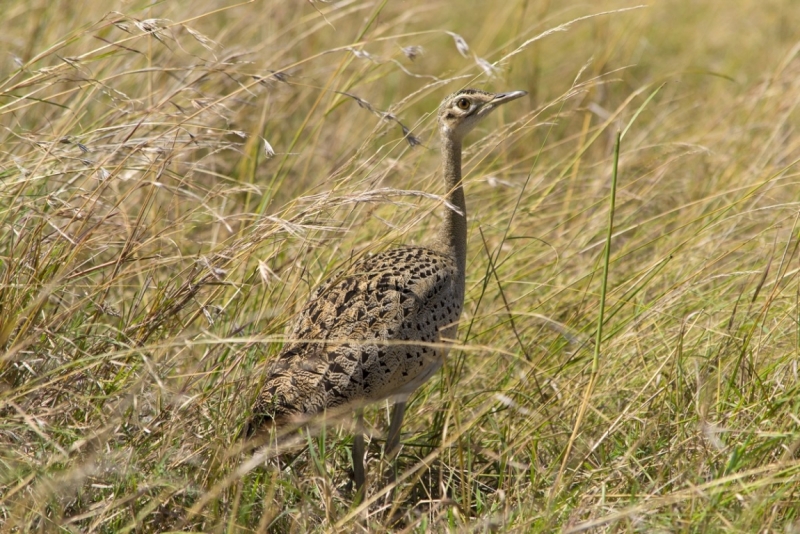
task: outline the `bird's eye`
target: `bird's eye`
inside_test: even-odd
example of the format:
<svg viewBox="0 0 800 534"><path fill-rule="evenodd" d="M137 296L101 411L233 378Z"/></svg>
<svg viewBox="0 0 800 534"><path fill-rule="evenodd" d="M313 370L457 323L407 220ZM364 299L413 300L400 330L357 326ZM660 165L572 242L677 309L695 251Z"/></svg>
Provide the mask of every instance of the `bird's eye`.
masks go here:
<svg viewBox="0 0 800 534"><path fill-rule="evenodd" d="M470 107L470 101L466 98L462 98L458 100L456 104L459 109L464 110L468 110Z"/></svg>

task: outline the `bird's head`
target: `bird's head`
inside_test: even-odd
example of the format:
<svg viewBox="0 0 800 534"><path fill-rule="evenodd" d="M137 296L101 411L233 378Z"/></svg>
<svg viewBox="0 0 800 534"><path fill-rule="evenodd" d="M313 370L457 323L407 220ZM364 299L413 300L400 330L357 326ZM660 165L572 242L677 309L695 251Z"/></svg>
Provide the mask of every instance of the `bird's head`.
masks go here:
<svg viewBox="0 0 800 534"><path fill-rule="evenodd" d="M492 93L474 89L463 89L445 98L440 107L438 115L438 119L442 135L458 140L462 140L464 136L474 128L477 123L501 105L526 95L527 91L516 91L501 93Z"/></svg>

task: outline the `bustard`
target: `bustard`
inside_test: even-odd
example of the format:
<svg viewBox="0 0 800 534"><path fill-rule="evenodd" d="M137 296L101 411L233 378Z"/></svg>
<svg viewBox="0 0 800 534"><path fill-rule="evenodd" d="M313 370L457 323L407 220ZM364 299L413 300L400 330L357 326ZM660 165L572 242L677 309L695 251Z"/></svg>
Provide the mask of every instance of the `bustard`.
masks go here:
<svg viewBox="0 0 800 534"><path fill-rule="evenodd" d="M437 236L429 246L405 246L364 258L332 277L315 290L294 322L287 342L277 360L268 371L265 384L255 403L245 431L250 434L269 422L277 425L297 421L336 407L351 406L359 411L364 404L390 398L395 401L385 448L385 455L391 456L399 445L401 425L408 397L441 367L447 352L441 342L455 338L464 299L467 238L466 207L461 178L462 139L480 121L501 105L526 95L525 90L495 94L473 89L464 89L444 98L438 113L446 197L452 207L447 207ZM357 491L362 492L365 484L364 437L360 432L355 435L353 450L354 475Z"/></svg>

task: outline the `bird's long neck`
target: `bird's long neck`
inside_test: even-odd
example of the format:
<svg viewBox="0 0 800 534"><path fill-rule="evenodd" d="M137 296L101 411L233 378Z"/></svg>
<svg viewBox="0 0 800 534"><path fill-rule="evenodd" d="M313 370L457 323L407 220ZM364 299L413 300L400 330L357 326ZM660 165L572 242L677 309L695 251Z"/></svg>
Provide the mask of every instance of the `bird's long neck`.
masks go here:
<svg viewBox="0 0 800 534"><path fill-rule="evenodd" d="M444 167L444 177L446 194L445 198L462 213L458 213L450 207L445 207L444 220L437 237L438 244L444 251L455 259L459 271L462 275L465 271L466 261L467 235L466 212L465 198L462 186L461 175L461 160L462 144L460 139L454 139L448 135L442 135L442 152Z"/></svg>

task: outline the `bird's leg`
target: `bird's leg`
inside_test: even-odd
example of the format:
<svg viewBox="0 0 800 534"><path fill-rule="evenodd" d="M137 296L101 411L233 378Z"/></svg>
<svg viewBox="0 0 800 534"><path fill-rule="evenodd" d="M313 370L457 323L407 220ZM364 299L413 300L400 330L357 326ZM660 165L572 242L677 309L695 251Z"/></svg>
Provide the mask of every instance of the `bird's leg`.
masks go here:
<svg viewBox="0 0 800 534"><path fill-rule="evenodd" d="M406 400L396 401L393 408L387 439L384 450L384 458L391 462L387 470L385 477L388 483L394 482L396 478L394 458L398 451L400 440L400 432L406 405Z"/></svg>
<svg viewBox="0 0 800 534"><path fill-rule="evenodd" d="M397 451L395 450L398 448L400 440L400 432L406 406L406 400L395 402L392 413L384 454L385 458L392 458Z"/></svg>
<svg viewBox="0 0 800 534"><path fill-rule="evenodd" d="M356 432L354 438L352 453L354 476L356 492L354 502L358 503L362 501L366 494L365 452L365 439L363 431L364 427L363 410L359 410L357 416Z"/></svg>
<svg viewBox="0 0 800 534"><path fill-rule="evenodd" d="M406 406L406 400L396 401L393 407L387 439L384 450L384 458L390 462L384 476L387 484L393 484L396 480L396 460L395 456L398 452L400 439L400 431ZM392 501L394 494L394 490L390 490L385 496L385 503L388 504ZM390 517L394 510L391 506L390 511Z"/></svg>

